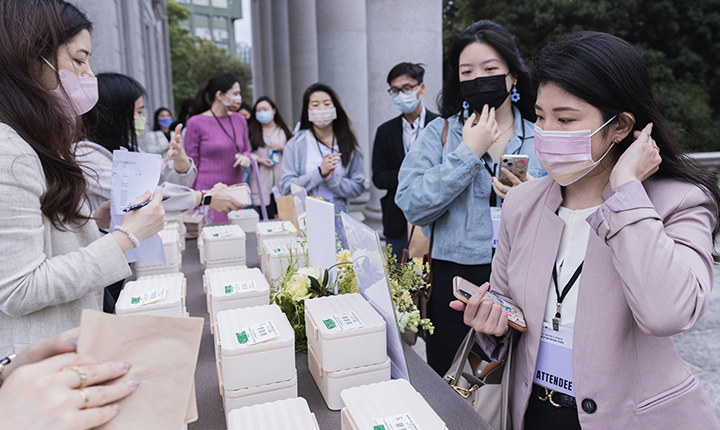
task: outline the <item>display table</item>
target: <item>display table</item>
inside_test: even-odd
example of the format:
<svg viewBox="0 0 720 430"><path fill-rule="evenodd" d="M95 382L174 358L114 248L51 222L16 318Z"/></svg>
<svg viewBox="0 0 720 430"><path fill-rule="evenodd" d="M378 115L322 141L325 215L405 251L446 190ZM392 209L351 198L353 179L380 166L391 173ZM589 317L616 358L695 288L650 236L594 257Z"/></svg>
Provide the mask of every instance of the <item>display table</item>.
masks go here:
<svg viewBox="0 0 720 430"><path fill-rule="evenodd" d="M205 318L205 323L196 372L196 391L199 414L198 421L189 425L189 430L217 430L226 429L222 398L219 393L213 345L213 337L210 333L210 328L206 300L202 285L203 266L199 262L197 243L195 239L187 241L186 250L183 254L183 271L187 280L187 310L191 316ZM487 423L448 386L409 346L405 345L405 351L412 385L425 399L451 430L475 430L492 429ZM299 395L306 399L322 430L340 430L340 412L328 409L308 369L307 354L296 353L296 361ZM247 234L247 267L258 267L257 244L255 234Z"/></svg>

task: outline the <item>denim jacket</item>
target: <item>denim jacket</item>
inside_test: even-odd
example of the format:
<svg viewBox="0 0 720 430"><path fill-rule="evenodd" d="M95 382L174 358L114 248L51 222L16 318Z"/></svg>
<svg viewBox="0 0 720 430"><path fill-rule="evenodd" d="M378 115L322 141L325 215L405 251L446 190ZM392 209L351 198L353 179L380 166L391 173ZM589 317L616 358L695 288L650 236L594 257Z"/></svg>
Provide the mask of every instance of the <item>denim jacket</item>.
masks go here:
<svg viewBox="0 0 720 430"><path fill-rule="evenodd" d="M487 167L494 169L496 177L498 171L494 161L487 152L480 159L462 140L462 124L459 113L449 118L449 128L445 146L440 145L445 122L443 118L437 118L427 125L405 158L399 173L399 183L395 201L410 222L422 226L423 233L429 238L431 224L436 221L433 258L466 265L489 264L492 259L492 229L490 209L490 198L492 186L492 177ZM534 124L523 119L517 109L513 107L515 115L514 132L505 149L505 154L524 154L529 156L528 172L535 178L546 174L534 152Z"/></svg>
<svg viewBox="0 0 720 430"><path fill-rule="evenodd" d="M347 212L347 200L357 197L364 191L365 175L364 163L362 154L358 148L353 153L349 163L344 172L344 176L335 175L325 180L317 169L306 172L307 149L308 143L307 136L310 131L304 130L297 133L288 141L283 152L282 165L282 173L280 181L281 191L285 194L290 194L290 184L293 182L305 188L310 195L320 185L331 189L334 195L333 200L335 213ZM341 218L336 216L336 231L340 237L344 237Z"/></svg>

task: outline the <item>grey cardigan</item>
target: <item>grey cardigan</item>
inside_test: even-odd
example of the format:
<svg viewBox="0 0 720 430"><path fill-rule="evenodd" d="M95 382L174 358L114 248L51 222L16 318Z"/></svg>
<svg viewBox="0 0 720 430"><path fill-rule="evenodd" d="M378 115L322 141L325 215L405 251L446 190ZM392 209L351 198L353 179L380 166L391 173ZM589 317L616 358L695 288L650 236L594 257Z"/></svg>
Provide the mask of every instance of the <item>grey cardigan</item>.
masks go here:
<svg viewBox="0 0 720 430"><path fill-rule="evenodd" d="M294 182L307 190L311 195L317 187L322 185L333 191L335 213L347 212L347 200L358 196L365 190L365 171L363 157L359 150L354 151L350 161L344 172L344 176L335 175L325 180L317 169L306 172L307 151L309 130L301 130L287 142L282 159L282 173L280 183L282 192L286 195L290 193L290 184ZM336 232L343 237L340 217L336 217Z"/></svg>
<svg viewBox="0 0 720 430"><path fill-rule="evenodd" d="M41 211L41 199L48 190L44 172L37 154L15 130L0 122L0 242L5 250L0 255L0 357L19 351L34 341L54 335L79 325L82 310L86 308L100 310L104 287L130 275L131 271L119 246L111 234L102 237L95 222L91 220L82 225L68 225L68 231L57 230ZM85 215L90 214L86 204L82 210Z"/></svg>

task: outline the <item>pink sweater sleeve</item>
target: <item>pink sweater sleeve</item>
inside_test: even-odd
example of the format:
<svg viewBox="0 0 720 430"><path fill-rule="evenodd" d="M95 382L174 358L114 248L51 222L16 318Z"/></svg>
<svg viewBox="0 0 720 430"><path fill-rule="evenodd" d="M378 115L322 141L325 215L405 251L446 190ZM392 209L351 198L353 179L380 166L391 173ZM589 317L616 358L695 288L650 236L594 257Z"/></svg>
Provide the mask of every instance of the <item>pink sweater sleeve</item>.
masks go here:
<svg viewBox="0 0 720 430"><path fill-rule="evenodd" d="M200 166L199 148L200 144L200 130L197 124L190 119L186 123L187 129L184 138L184 147L187 154L190 158L192 158L196 166L199 168Z"/></svg>

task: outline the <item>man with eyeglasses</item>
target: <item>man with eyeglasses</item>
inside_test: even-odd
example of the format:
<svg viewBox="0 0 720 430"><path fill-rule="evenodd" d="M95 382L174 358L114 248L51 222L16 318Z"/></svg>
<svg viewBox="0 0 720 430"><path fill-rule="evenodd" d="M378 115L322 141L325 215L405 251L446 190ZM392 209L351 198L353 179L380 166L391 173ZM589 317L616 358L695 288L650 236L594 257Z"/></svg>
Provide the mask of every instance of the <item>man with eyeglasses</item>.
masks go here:
<svg viewBox="0 0 720 430"><path fill-rule="evenodd" d="M377 188L387 190L387 195L381 199L384 233L387 243L391 245L395 254L399 255L403 249L408 248L408 230L407 221L403 213L394 201L398 183L398 175L403 159L425 126L439 115L427 110L422 103L422 95L426 89L423 80L425 69L419 64L404 62L393 67L388 74L387 81L390 87L388 91L395 105L401 112L399 116L384 123L378 127L374 143L372 164L373 182ZM422 235L417 228L413 235Z"/></svg>

